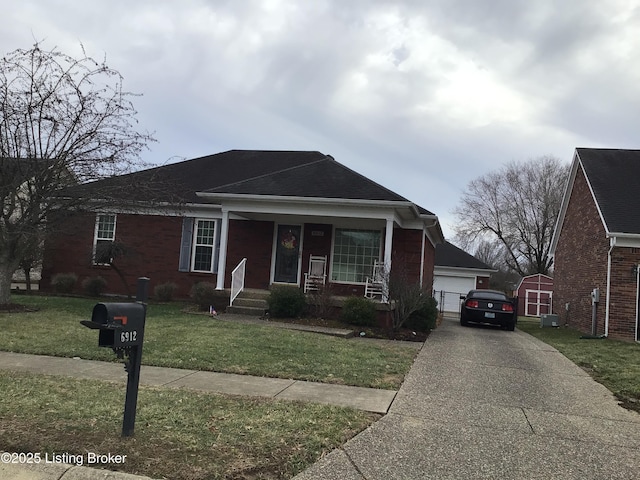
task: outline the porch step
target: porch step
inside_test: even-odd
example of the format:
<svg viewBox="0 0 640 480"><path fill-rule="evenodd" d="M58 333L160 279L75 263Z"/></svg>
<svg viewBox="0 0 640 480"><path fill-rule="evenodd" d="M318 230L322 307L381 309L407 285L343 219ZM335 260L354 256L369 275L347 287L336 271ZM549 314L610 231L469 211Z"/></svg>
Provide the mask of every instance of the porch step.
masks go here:
<svg viewBox="0 0 640 480"><path fill-rule="evenodd" d="M268 297L270 292L261 290L249 290L243 290L234 301L233 306L228 306L226 310L227 313L248 315L260 317L264 316L268 308L268 304L266 300Z"/></svg>

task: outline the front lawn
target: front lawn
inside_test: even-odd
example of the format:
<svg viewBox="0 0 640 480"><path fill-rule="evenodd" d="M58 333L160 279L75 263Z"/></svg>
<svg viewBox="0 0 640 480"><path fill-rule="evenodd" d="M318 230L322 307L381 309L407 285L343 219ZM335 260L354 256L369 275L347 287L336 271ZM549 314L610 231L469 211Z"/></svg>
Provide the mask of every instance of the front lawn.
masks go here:
<svg viewBox="0 0 640 480"><path fill-rule="evenodd" d="M398 389L417 352L416 349L396 345L345 339L311 333L223 321L207 316L183 313L181 303L163 305L149 304L142 360L143 364L150 365L284 378L387 389ZM14 296L11 301L35 307L37 311L25 313L0 313L0 350L15 352L111 361L115 361L115 356L110 348L98 348L98 332L80 325L80 320L89 319L96 300L53 296Z"/></svg>
<svg viewBox="0 0 640 480"><path fill-rule="evenodd" d="M125 386L106 382L0 371L0 451L39 454L42 463L64 453L71 459L64 462L87 466L174 480L236 479L288 479L314 463L323 454L335 449L376 420L378 415L351 409L324 405L200 393L194 391L140 387L134 437L122 438L121 433ZM87 465L91 454L119 456L125 461Z"/></svg>
<svg viewBox="0 0 640 480"><path fill-rule="evenodd" d="M518 322L519 329L532 335L557 349L568 358L586 370L595 379L612 391L623 404L627 408L640 411L640 345L636 343L625 342L608 339L588 339L580 338L583 334L575 330L563 327L556 328L546 327L541 329L539 319L524 317L519 317Z"/></svg>

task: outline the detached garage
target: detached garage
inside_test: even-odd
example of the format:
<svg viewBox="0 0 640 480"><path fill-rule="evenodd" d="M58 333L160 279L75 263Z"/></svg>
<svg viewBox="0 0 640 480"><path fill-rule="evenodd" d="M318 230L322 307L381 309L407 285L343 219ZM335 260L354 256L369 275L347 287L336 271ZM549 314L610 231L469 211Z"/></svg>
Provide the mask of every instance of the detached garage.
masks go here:
<svg viewBox="0 0 640 480"><path fill-rule="evenodd" d="M434 297L438 302L440 311L456 313L460 312L460 296L465 295L472 289L488 289L490 275L497 271L449 242L445 242L436 246L434 276Z"/></svg>
<svg viewBox="0 0 640 480"><path fill-rule="evenodd" d="M553 278L543 274L534 274L522 278L514 295L518 297L518 316L531 316L538 317L544 314L548 314L552 313L553 288L554 286Z"/></svg>

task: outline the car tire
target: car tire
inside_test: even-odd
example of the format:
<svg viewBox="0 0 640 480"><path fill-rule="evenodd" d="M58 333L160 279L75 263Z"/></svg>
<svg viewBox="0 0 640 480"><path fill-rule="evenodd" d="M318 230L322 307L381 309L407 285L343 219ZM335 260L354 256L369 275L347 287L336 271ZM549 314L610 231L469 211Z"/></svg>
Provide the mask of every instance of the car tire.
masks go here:
<svg viewBox="0 0 640 480"><path fill-rule="evenodd" d="M467 327L468 326L468 322L461 317L460 320L460 325L464 327Z"/></svg>
<svg viewBox="0 0 640 480"><path fill-rule="evenodd" d="M510 331L515 331L515 322L511 322L503 327L505 330Z"/></svg>

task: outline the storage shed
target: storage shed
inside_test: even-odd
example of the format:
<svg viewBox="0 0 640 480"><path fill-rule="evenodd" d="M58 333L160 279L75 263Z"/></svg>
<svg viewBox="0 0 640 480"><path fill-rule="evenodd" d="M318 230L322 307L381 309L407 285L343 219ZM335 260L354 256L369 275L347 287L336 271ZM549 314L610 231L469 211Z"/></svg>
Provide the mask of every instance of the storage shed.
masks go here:
<svg viewBox="0 0 640 480"><path fill-rule="evenodd" d="M522 278L514 295L518 297L518 316L531 316L538 317L544 314L548 314L552 313L553 286L553 278L543 274L534 274Z"/></svg>

